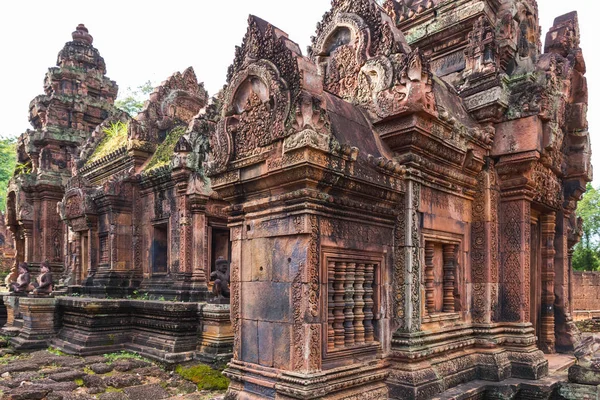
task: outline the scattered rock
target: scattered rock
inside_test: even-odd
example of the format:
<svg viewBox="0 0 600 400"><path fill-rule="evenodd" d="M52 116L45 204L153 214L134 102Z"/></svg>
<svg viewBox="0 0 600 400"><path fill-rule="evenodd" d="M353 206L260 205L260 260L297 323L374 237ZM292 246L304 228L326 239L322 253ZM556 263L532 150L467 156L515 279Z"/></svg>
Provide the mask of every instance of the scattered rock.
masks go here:
<svg viewBox="0 0 600 400"><path fill-rule="evenodd" d="M111 364L116 371L124 372L132 369L146 367L150 366L151 364L147 362L141 360L133 359L120 359Z"/></svg>
<svg viewBox="0 0 600 400"><path fill-rule="evenodd" d="M103 378L99 376L95 375L86 375L81 379L83 379L85 386L91 389L92 388L96 388L100 391L96 393L102 392L106 389L106 385Z"/></svg>
<svg viewBox="0 0 600 400"><path fill-rule="evenodd" d="M91 364L104 363L108 360L103 356L88 356L83 358L86 364Z"/></svg>
<svg viewBox="0 0 600 400"><path fill-rule="evenodd" d="M32 362L26 361L15 361L17 362L10 363L1 367L0 370L0 376L5 377L5 373L21 372L28 371L37 371L39 368L38 364Z"/></svg>
<svg viewBox="0 0 600 400"><path fill-rule="evenodd" d="M48 378L58 382L67 381L72 381L76 379L81 378L86 374L82 371L75 370L71 370L71 371L62 372L48 375Z"/></svg>
<svg viewBox="0 0 600 400"><path fill-rule="evenodd" d="M3 395L3 400L40 400L47 396L47 394L51 391L47 389L32 388L31 386L26 386L14 389L13 389Z"/></svg>
<svg viewBox="0 0 600 400"><path fill-rule="evenodd" d="M25 381L30 381L40 376L40 372L36 371L29 371L25 372L22 372L14 374L12 380L20 382Z"/></svg>
<svg viewBox="0 0 600 400"><path fill-rule="evenodd" d="M149 366L151 367L146 367L138 368L134 370L130 371L133 373L138 374L141 376L151 377L155 377L161 379L162 381L166 381L170 378L170 374L169 374L160 368L156 366Z"/></svg>
<svg viewBox="0 0 600 400"><path fill-rule="evenodd" d="M89 367L94 373L99 374L104 374L112 371L113 370L113 366L103 363L97 363L89 365Z"/></svg>
<svg viewBox="0 0 600 400"><path fill-rule="evenodd" d="M128 375L122 374L124 375L116 375L108 377L103 378L106 386L111 386L115 388L122 388L126 387L135 386L142 384L140 377L133 375L126 374Z"/></svg>
<svg viewBox="0 0 600 400"><path fill-rule="evenodd" d="M128 399L127 395L124 394L126 393L118 392L109 392L107 393L103 393L99 395L98 399L101 400L126 400Z"/></svg>
<svg viewBox="0 0 600 400"><path fill-rule="evenodd" d="M55 382L53 383L36 383L29 386L35 388L42 390L55 391L71 391L76 390L79 386L74 382Z"/></svg>
<svg viewBox="0 0 600 400"><path fill-rule="evenodd" d="M187 381L181 381L177 386L177 393L186 394L192 393L196 391L197 389L197 385L191 382Z"/></svg>
<svg viewBox="0 0 600 400"><path fill-rule="evenodd" d="M149 385L144 385L138 386L128 387L124 389L125 394L127 394L130 400L146 400L150 399L155 400L165 399L165 398L169 397L169 394L164 388L157 384L151 384Z"/></svg>

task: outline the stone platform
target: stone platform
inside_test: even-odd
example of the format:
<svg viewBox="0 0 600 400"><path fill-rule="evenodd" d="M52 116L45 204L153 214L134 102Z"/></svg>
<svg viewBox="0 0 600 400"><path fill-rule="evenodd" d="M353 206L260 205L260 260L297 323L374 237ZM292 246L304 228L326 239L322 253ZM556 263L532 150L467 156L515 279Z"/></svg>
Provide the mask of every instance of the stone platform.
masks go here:
<svg viewBox="0 0 600 400"><path fill-rule="evenodd" d="M11 342L17 350L46 348L50 344L67 353L80 356L89 356L124 350L134 351L148 358L170 364L199 359L206 363L223 364L231 358L233 339L229 317L229 305L124 299L102 299L69 297L43 298L34 298L18 296L5 296L4 301L10 319L2 329L5 334L12 336Z"/></svg>

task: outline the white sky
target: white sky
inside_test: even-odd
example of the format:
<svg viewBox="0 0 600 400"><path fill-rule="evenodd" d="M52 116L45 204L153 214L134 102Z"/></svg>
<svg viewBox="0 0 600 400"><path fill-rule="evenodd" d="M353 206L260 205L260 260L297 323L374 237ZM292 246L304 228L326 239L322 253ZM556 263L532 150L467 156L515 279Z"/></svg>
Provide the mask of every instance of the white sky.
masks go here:
<svg viewBox="0 0 600 400"><path fill-rule="evenodd" d="M174 72L193 66L198 78L212 95L224 84L227 68L233 60L234 46L240 44L245 33L248 14L254 14L270 22L284 31L305 50L323 13L330 8L330 0L305 0L292 2L288 0L239 0L217 1L197 0L172 0L165 2L130 0L93 2L78 0L30 0L3 2L0 6L0 136L16 136L30 127L28 120L28 106L31 99L43 92L43 81L47 68L55 65L57 55L67 41L71 40L71 33L78 23L84 23L94 38L94 46L99 49L107 64L107 75L118 83L121 92L150 80L156 84L164 80ZM598 2L594 0L538 0L543 40L555 17L573 10L579 11L583 50L586 59L589 90L589 119L594 151L594 164L600 166L600 140L593 134L600 123L600 61L595 40L600 40L600 23L597 19ZM594 182L600 182L600 172Z"/></svg>

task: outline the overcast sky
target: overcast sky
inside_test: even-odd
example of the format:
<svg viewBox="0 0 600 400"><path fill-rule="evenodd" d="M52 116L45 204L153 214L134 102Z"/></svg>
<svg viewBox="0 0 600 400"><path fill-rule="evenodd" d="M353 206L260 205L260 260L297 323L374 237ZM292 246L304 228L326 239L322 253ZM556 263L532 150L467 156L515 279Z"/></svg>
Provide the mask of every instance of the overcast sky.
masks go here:
<svg viewBox="0 0 600 400"><path fill-rule="evenodd" d="M31 99L43 92L43 81L47 68L55 65L57 55L65 42L71 40L71 33L78 23L84 23L94 38L94 46L99 49L107 64L107 75L118 83L121 92L150 80L154 83L159 83L175 72L191 66L212 96L225 82L226 71L234 56L234 46L240 44L246 30L246 22L249 14L257 15L282 29L305 50L323 13L330 8L330 0L231 0L225 1L173 0L157 3L133 0L107 0L100 2L73 0L31 0L4 2L0 9L0 136L16 136L30 127L28 120L28 105ZM600 125L600 83L600 58L594 40L600 40L600 25L596 17L597 0L538 0L543 39L555 17L573 10L579 11L583 50L586 59L590 101L589 117L595 164L600 166L600 140L595 140L594 130Z"/></svg>

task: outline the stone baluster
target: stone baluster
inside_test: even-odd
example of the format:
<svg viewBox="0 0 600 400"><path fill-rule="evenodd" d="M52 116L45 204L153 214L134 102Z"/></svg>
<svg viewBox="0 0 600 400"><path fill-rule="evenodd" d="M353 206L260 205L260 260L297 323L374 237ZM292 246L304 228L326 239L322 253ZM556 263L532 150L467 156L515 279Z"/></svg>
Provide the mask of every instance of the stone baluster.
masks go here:
<svg viewBox="0 0 600 400"><path fill-rule="evenodd" d="M434 282L434 267L433 263L434 253L434 243L428 240L425 244L425 278L426 286L425 291L426 305L425 309L426 313L430 315L435 313L435 305Z"/></svg>
<svg viewBox="0 0 600 400"><path fill-rule="evenodd" d="M334 317L335 301L334 297L335 291L334 287L335 277L335 273L336 263L331 260L328 264L328 270L327 268L328 276L328 332L327 349L332 351L335 347L335 332L334 325L335 315Z"/></svg>
<svg viewBox="0 0 600 400"><path fill-rule="evenodd" d="M355 343L365 343L365 334L364 321L365 317L364 310L365 305L364 298L365 291L363 286L365 281L365 264L356 264L354 287L354 323L353 321L354 329Z"/></svg>
<svg viewBox="0 0 600 400"><path fill-rule="evenodd" d="M334 321L333 325L334 331L334 343L335 347L344 347L344 312L345 302L344 298L345 292L344 285L345 277L346 263L342 262L337 262L335 265L334 298Z"/></svg>
<svg viewBox="0 0 600 400"><path fill-rule="evenodd" d="M455 278L455 244L445 244L443 247L443 269L444 273L443 288L443 312L455 312L454 296Z"/></svg>
<svg viewBox="0 0 600 400"><path fill-rule="evenodd" d="M345 345L348 346L354 345L355 341L354 334L354 286L356 263L347 263L345 282L345 293L344 300L345 298L344 317L344 325Z"/></svg>
<svg viewBox="0 0 600 400"><path fill-rule="evenodd" d="M365 316L364 317L365 342L370 342L374 341L374 329L373 322L374 316L373 312L374 304L374 299L373 301L374 293L373 285L375 276L374 273L374 264L365 264L365 277L364 288L365 292L364 297L365 304L364 311Z"/></svg>

